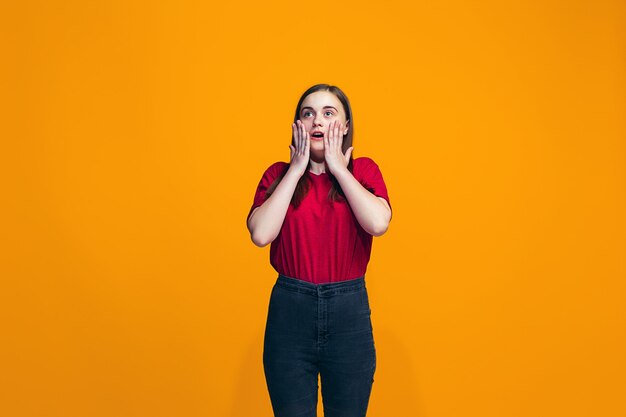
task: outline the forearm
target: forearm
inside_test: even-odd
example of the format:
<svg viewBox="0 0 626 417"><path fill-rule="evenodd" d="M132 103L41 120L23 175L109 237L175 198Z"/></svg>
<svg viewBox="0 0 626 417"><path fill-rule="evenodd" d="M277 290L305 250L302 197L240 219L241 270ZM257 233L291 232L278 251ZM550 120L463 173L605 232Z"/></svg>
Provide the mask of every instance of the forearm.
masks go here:
<svg viewBox="0 0 626 417"><path fill-rule="evenodd" d="M385 233L388 228L391 217L391 211L378 197L362 186L349 170L345 169L334 175L340 185L357 220L363 229L373 236L379 236Z"/></svg>
<svg viewBox="0 0 626 417"><path fill-rule="evenodd" d="M248 220L248 228L250 232L252 240L257 246L263 247L270 243L278 236L283 223L291 200L300 176L289 169L272 194L261 206L257 207Z"/></svg>

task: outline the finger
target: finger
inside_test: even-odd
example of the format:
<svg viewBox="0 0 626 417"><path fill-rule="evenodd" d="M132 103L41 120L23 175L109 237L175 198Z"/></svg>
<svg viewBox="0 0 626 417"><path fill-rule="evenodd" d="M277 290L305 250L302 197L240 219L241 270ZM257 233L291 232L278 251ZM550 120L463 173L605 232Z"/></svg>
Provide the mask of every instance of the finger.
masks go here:
<svg viewBox="0 0 626 417"><path fill-rule="evenodd" d="M338 144L339 149L342 149L343 139L343 122L339 123L339 124L337 132Z"/></svg>
<svg viewBox="0 0 626 417"><path fill-rule="evenodd" d="M328 128L327 134L328 144L330 145L332 143L333 133L332 126L332 122L331 122Z"/></svg>
<svg viewBox="0 0 626 417"><path fill-rule="evenodd" d="M329 150L331 145L332 147L333 131L333 123L335 122L331 122L328 129L327 136L328 142L324 145L328 145L328 148Z"/></svg>
<svg viewBox="0 0 626 417"><path fill-rule="evenodd" d="M324 132L323 139L324 146L324 150L325 154L328 153L329 147L329 139L330 129L326 132Z"/></svg>
<svg viewBox="0 0 626 417"><path fill-rule="evenodd" d="M310 136L308 132L307 131L306 138L304 152L304 154L308 156L310 147Z"/></svg>
<svg viewBox="0 0 626 417"><path fill-rule="evenodd" d="M300 149L302 146L302 140L300 132L300 120L296 120L296 152L299 153L300 153Z"/></svg>
<svg viewBox="0 0 626 417"><path fill-rule="evenodd" d="M348 163L353 150L353 147L352 147L348 148L348 149L346 153L346 161L348 161Z"/></svg>
<svg viewBox="0 0 626 417"><path fill-rule="evenodd" d="M305 138L303 134L302 127L302 123L300 123L300 125L298 129L298 135L299 139L298 146L298 154L302 155L304 144Z"/></svg>

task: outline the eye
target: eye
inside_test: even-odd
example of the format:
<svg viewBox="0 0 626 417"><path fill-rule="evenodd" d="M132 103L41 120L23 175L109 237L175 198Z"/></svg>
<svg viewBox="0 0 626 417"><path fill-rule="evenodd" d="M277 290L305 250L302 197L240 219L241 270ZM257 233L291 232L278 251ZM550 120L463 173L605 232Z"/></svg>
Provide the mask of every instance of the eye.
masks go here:
<svg viewBox="0 0 626 417"><path fill-rule="evenodd" d="M309 111L305 111L304 113L303 111L303 116L306 117L307 117L308 114L313 114Z"/></svg>
<svg viewBox="0 0 626 417"><path fill-rule="evenodd" d="M329 110L324 113L330 116L334 115L333 114L333 112Z"/></svg>

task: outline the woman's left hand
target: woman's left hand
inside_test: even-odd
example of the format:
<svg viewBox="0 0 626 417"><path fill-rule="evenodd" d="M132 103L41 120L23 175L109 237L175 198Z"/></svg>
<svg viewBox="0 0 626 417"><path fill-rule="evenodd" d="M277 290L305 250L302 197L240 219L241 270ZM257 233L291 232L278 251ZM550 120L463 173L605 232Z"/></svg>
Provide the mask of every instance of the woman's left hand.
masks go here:
<svg viewBox="0 0 626 417"><path fill-rule="evenodd" d="M326 163L331 173L335 175L343 169L347 169L351 154L353 150L353 146L347 149L344 156L342 149L344 124L334 120L329 127L328 133L324 137L324 154Z"/></svg>

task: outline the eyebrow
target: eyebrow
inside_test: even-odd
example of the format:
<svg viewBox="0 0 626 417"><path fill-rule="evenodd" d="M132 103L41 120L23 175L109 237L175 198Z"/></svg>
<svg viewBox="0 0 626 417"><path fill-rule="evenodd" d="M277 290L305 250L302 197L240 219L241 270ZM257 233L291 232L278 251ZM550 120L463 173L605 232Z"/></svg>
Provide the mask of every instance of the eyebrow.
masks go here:
<svg viewBox="0 0 626 417"><path fill-rule="evenodd" d="M336 111L338 110L335 107L331 106L324 106L323 109L330 108L335 110ZM304 107L300 110L302 111L306 109L315 110L311 107Z"/></svg>

